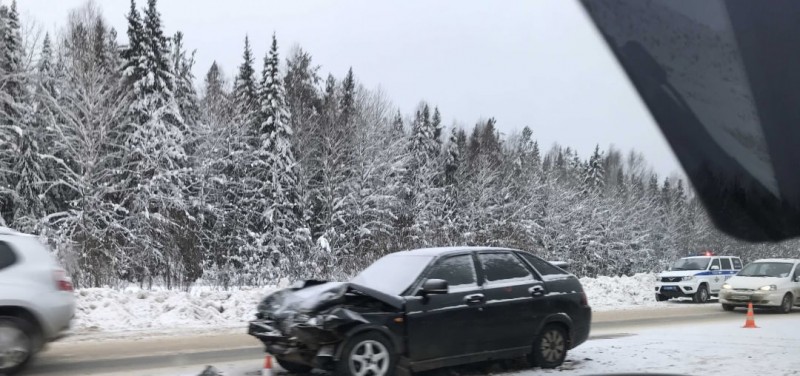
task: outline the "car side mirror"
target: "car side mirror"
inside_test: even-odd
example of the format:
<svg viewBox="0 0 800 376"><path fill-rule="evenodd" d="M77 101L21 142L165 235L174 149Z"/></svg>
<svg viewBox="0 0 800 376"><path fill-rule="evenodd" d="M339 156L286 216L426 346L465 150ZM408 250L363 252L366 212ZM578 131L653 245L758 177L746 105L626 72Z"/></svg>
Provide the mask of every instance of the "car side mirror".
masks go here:
<svg viewBox="0 0 800 376"><path fill-rule="evenodd" d="M710 269L711 270L719 270L720 268L720 267L716 265L712 265Z"/></svg>
<svg viewBox="0 0 800 376"><path fill-rule="evenodd" d="M429 279L424 282L422 287L421 292L424 295L447 294L449 288L447 280L437 279Z"/></svg>
<svg viewBox="0 0 800 376"><path fill-rule="evenodd" d="M796 282L800 282L800 275L796 276L795 275L794 281Z"/></svg>

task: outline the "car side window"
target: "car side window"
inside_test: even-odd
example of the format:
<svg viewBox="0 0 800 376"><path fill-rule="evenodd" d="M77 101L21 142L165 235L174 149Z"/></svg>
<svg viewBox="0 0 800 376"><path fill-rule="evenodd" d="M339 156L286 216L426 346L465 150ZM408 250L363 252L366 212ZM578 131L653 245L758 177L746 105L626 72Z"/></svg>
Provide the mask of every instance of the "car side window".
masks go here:
<svg viewBox="0 0 800 376"><path fill-rule="evenodd" d="M742 264L740 259L738 258L733 258L733 263L734 269L738 270L742 269Z"/></svg>
<svg viewBox="0 0 800 376"><path fill-rule="evenodd" d="M720 261L717 257L717 259L713 259L709 267L709 271L710 270L716 265L719 270L720 266Z"/></svg>
<svg viewBox="0 0 800 376"><path fill-rule="evenodd" d="M477 256L481 264L484 276L488 284L493 284L528 280L532 280L533 276L520 259L510 253L505 252L503 253L481 253Z"/></svg>
<svg viewBox="0 0 800 376"><path fill-rule="evenodd" d="M16 255L9 245L5 242L0 241L0 270L4 269L16 263L17 259Z"/></svg>
<svg viewBox="0 0 800 376"><path fill-rule="evenodd" d="M730 270L732 269L731 260L728 258L722 258L721 261L721 269L726 270Z"/></svg>
<svg viewBox="0 0 800 376"><path fill-rule="evenodd" d="M795 266L795 270L793 276L793 281L797 281L798 277L800 277L800 264L798 264Z"/></svg>
<svg viewBox="0 0 800 376"><path fill-rule="evenodd" d="M531 254L524 252L517 253L522 256L540 275L561 275L568 274L567 272Z"/></svg>
<svg viewBox="0 0 800 376"><path fill-rule="evenodd" d="M463 290L473 287L477 287L477 278L473 259L471 255L467 254L448 257L437 261L427 275L427 279L441 279L447 281L451 291Z"/></svg>

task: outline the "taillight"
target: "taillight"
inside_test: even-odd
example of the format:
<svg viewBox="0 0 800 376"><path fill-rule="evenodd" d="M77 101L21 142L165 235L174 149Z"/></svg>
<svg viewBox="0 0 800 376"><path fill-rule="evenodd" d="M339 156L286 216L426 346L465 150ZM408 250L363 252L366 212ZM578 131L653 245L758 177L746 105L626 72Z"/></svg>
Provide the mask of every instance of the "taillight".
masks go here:
<svg viewBox="0 0 800 376"><path fill-rule="evenodd" d="M585 292L581 292L580 295L580 297L581 301L580 301L582 306L588 306L588 300Z"/></svg>
<svg viewBox="0 0 800 376"><path fill-rule="evenodd" d="M60 269L56 269L53 274L56 285L57 290L69 292L73 291L73 285L65 270Z"/></svg>

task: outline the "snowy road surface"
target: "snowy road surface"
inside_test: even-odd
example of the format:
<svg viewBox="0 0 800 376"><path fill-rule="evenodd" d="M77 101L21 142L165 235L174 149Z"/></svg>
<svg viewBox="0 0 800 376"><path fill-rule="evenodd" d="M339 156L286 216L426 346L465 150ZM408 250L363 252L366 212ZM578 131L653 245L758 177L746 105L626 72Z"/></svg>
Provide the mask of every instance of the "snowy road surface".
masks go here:
<svg viewBox="0 0 800 376"><path fill-rule="evenodd" d="M744 311L722 312L718 304L694 305L668 302L664 307L595 313L591 340L569 353L567 364L560 369L552 371L516 369L478 369L474 367L456 371L463 374L505 373L522 375L544 374L575 375L631 371L644 372L666 372L699 375L709 374L748 375L757 374L786 375L800 374L800 358L795 356L800 346L800 311L785 315L756 311L756 322L762 328L749 330L739 328L744 323ZM54 344L36 360L27 374L34 375L198 375L206 365L213 365L228 375L259 375L263 353L256 340L244 334L227 331L180 336L168 332L144 334L140 333L117 334L113 337L81 336Z"/></svg>

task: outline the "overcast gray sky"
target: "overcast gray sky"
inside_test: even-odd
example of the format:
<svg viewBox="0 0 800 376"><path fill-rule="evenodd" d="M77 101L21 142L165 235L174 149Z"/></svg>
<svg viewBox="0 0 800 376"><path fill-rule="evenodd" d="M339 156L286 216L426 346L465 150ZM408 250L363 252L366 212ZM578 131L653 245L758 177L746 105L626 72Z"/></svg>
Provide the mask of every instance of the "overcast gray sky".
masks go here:
<svg viewBox="0 0 800 376"><path fill-rule="evenodd" d="M340 79L351 65L360 83L371 88L381 87L404 113L410 113L421 99L438 106L447 125L455 121L470 128L478 118L495 117L502 132L508 134L528 124L545 150L555 143L575 147L586 158L598 142L603 149L612 144L623 150L634 148L644 153L650 163L661 176L680 170L679 165L647 111L577 1L551 0L493 2L466 0L436 1L407 0L392 2L361 1L161 0L159 6L166 32L184 31L187 47L197 49L195 74L201 78L215 59L231 77L240 63L244 35L249 34L259 66L274 30L284 57L291 46L297 43L311 54L325 76L329 71ZM64 24L69 10L83 4L84 0L18 0L22 16L32 18L47 31L56 31ZM129 0L104 0L99 2L106 18L124 41ZM147 1L139 0L138 5L143 8Z"/></svg>

